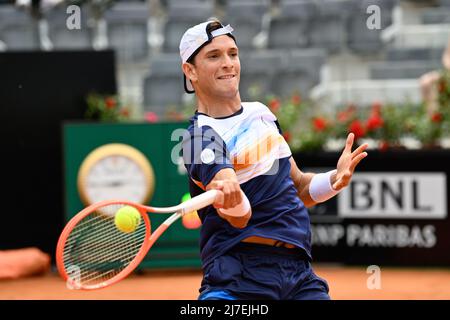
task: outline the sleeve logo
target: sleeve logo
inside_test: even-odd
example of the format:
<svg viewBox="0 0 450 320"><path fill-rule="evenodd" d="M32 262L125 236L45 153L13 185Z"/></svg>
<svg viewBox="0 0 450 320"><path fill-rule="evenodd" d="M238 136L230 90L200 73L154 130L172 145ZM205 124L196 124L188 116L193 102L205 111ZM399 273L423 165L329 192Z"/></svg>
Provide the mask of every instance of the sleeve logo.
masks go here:
<svg viewBox="0 0 450 320"><path fill-rule="evenodd" d="M215 158L215 154L214 154L213 150L207 148L202 151L200 156L201 160L204 164L209 164L213 162Z"/></svg>

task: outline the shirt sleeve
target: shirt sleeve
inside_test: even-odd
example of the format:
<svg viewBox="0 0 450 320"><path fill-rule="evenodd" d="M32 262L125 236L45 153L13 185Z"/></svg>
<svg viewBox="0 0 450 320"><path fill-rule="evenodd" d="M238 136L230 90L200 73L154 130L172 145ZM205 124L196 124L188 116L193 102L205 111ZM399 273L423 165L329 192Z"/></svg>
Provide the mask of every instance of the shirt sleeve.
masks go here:
<svg viewBox="0 0 450 320"><path fill-rule="evenodd" d="M206 187L220 170L227 168L234 168L230 160L230 156L225 143L218 133L208 126L204 126L200 128L194 126L188 130L188 134L183 137L182 151L184 164L190 177L195 182L199 182Z"/></svg>

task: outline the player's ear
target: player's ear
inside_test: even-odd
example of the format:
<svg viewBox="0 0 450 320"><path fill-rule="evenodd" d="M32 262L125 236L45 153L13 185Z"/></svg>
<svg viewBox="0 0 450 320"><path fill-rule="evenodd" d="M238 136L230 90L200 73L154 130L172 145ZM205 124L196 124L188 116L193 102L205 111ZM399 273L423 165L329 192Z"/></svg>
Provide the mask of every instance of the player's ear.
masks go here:
<svg viewBox="0 0 450 320"><path fill-rule="evenodd" d="M197 79L197 74L196 70L195 65L194 65L190 63L183 63L182 67L183 71L186 76L186 78L192 81L196 81Z"/></svg>

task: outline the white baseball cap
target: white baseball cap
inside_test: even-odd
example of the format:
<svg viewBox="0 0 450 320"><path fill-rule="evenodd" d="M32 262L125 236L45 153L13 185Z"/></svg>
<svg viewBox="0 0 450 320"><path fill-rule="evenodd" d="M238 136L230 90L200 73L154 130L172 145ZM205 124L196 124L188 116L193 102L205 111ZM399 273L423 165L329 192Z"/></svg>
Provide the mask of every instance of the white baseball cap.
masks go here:
<svg viewBox="0 0 450 320"><path fill-rule="evenodd" d="M183 63L187 62L191 57L198 53L201 48L211 42L213 38L217 37L221 35L230 35L234 40L234 36L232 34L233 29L230 25L224 26L209 33L207 31L207 26L211 23L216 22L216 20L212 20L210 21L204 22L190 28L185 32L181 39L179 47L180 51L180 55ZM194 89L191 82L184 76L184 85L186 93L194 93Z"/></svg>

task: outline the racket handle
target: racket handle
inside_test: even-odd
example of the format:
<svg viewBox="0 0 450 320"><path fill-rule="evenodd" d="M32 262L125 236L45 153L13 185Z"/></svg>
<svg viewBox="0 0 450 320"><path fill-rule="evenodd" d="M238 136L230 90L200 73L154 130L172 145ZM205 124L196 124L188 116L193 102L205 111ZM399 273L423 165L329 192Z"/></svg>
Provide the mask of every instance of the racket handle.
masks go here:
<svg viewBox="0 0 450 320"><path fill-rule="evenodd" d="M215 199L217 195L217 190L209 190L185 202L181 205L181 208L180 213L183 215L203 208L214 203Z"/></svg>

